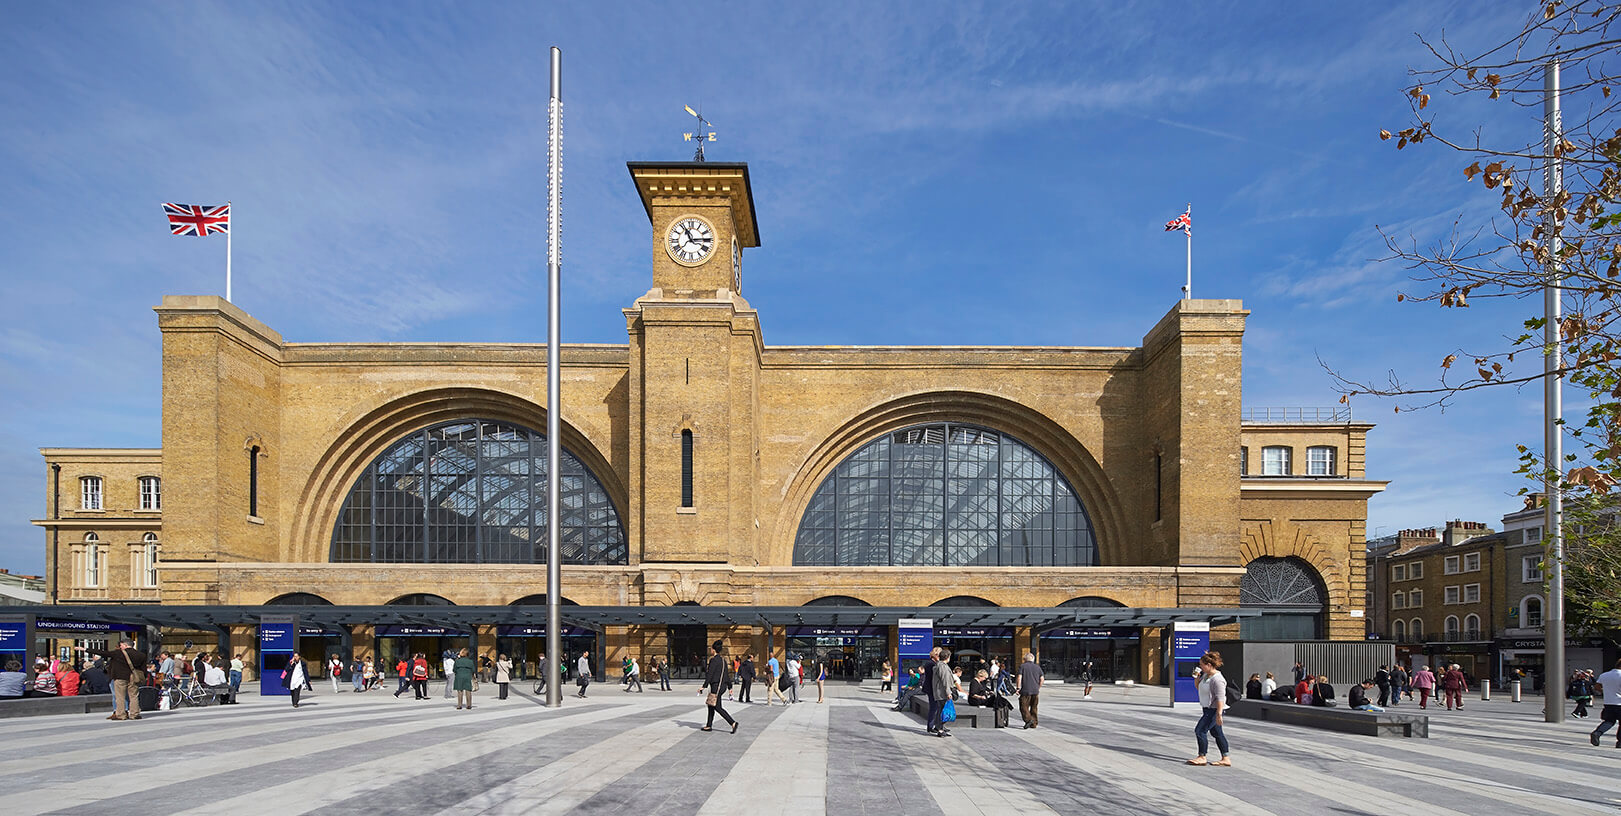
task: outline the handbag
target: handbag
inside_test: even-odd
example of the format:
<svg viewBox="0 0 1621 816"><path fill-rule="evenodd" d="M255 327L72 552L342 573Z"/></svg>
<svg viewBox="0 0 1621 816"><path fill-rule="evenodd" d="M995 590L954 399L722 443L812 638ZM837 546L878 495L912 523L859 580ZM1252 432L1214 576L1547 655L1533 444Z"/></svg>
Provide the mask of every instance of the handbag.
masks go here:
<svg viewBox="0 0 1621 816"><path fill-rule="evenodd" d="M941 723L955 722L956 718L956 709L953 701L946 700L943 705L941 715Z"/></svg>
<svg viewBox="0 0 1621 816"><path fill-rule="evenodd" d="M792 681L789 675L784 674L779 677L778 687L779 691L785 691L789 689L792 684Z"/></svg>
<svg viewBox="0 0 1621 816"><path fill-rule="evenodd" d="M706 704L711 707L718 705L719 699L718 693L714 692L710 692L706 698Z"/></svg>
<svg viewBox="0 0 1621 816"><path fill-rule="evenodd" d="M146 679L146 674L144 670L135 668L127 650L120 650L120 654L124 657L126 663L130 668L130 682L134 685L138 686L144 683Z"/></svg>

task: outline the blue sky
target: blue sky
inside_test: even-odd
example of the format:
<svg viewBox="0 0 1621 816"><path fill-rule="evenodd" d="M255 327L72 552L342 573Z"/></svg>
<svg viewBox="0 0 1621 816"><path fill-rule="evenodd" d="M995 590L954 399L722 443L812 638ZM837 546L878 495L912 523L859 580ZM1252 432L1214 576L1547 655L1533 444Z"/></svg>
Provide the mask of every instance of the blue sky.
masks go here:
<svg viewBox="0 0 1621 816"><path fill-rule="evenodd" d="M1252 312L1244 349L1246 406L1332 406L1338 398L1318 358L1358 375L1429 378L1448 351L1489 346L1541 305L1520 301L1447 311L1395 302L1409 274L1384 254L1375 226L1433 241L1458 217L1489 215L1492 201L1465 183L1457 157L1379 142L1378 128L1406 124L1405 70L1426 60L1414 32L1441 32L1466 49L1517 29L1525 4L1207 2L1051 4L722 3L144 4L15 5L0 33L0 178L7 215L0 228L0 567L42 570L45 472L39 446L159 446L160 341L151 307L166 294L222 293L224 240L170 237L159 202L234 203L235 302L292 341L545 341L544 184L547 47L565 50L564 341L624 342L622 309L649 286L647 224L623 163L688 158L686 104L701 106L720 132L709 159L749 162L764 244L745 259L744 295L760 310L767 344L994 344L1135 345L1180 294L1184 243L1161 226L1193 202L1195 295L1241 299ZM1369 439L1369 475L1393 482L1370 506L1370 534L1457 517L1491 522L1518 506L1514 443L1540 440L1540 390L1478 393L1448 410L1393 414L1390 405L1358 399L1357 415L1380 423ZM1446 100L1443 121L1484 123L1487 136L1522 140L1537 133L1535 113Z"/></svg>

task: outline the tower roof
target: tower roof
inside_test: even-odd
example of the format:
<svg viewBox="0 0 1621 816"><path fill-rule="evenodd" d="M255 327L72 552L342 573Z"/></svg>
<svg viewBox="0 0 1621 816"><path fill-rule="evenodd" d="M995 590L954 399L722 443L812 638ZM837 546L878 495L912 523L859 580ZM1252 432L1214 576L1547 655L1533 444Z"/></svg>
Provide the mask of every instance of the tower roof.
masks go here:
<svg viewBox="0 0 1621 816"><path fill-rule="evenodd" d="M740 244L749 248L761 246L747 164L740 162L627 162L627 167L634 181L647 214L652 218L652 200L659 197L710 197L730 199L734 221L737 225Z"/></svg>

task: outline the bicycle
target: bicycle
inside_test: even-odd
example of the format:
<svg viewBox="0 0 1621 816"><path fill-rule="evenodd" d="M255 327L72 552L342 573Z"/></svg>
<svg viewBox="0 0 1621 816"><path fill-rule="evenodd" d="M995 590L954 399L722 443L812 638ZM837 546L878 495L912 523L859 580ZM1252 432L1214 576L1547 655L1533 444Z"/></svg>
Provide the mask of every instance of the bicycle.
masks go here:
<svg viewBox="0 0 1621 816"><path fill-rule="evenodd" d="M171 681L171 685L165 692L169 699L169 708L172 710L183 705L187 707L204 707L216 701L220 695L216 688L193 682L183 683L176 681Z"/></svg>

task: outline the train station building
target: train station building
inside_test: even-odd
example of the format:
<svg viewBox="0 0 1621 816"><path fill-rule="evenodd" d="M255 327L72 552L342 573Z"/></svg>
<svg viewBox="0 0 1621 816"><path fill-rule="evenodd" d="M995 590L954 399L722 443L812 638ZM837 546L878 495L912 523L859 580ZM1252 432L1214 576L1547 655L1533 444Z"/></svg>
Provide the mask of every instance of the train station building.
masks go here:
<svg viewBox="0 0 1621 816"><path fill-rule="evenodd" d="M564 345L561 353L562 517L545 517L545 345L489 343L333 343L290 341L233 304L212 296L168 296L155 308L162 346L162 450L44 448L49 601L77 607L136 603L240 610L276 606L399 609L371 620L330 616L306 634L312 656L342 649L381 656L466 645L533 661L544 642L544 616L448 614L451 608L535 610L544 600L547 525L560 524L568 642L613 665L626 655L685 663L717 637L740 649L813 652L846 677L871 677L896 648L893 622L858 609L952 610L964 626L943 626L936 637L988 658L1035 648L1057 676L1090 658L1110 680L1163 681L1163 616L1122 612L1090 617L966 616L962 610L1253 610L1242 624L1225 619L1231 637L1362 640L1367 500L1385 486L1365 476L1366 424L1341 411L1243 409L1242 358L1246 311L1238 300L1179 300L1130 347L884 347L767 345L764 317L744 297L743 256L762 242L746 164L673 162L627 165L650 223L650 287L624 309L625 343ZM212 618L235 651L257 643L252 620ZM843 623L825 615L748 615L744 610L840 607ZM672 607L709 609L681 618Z"/></svg>

